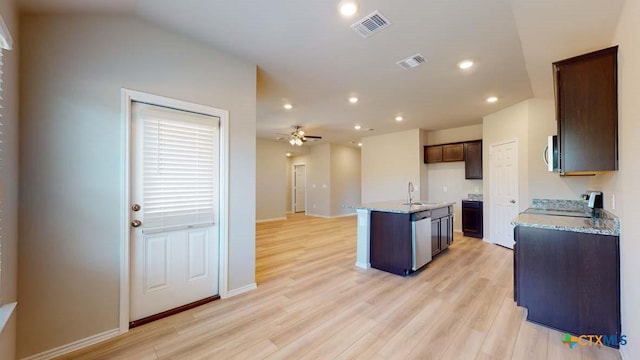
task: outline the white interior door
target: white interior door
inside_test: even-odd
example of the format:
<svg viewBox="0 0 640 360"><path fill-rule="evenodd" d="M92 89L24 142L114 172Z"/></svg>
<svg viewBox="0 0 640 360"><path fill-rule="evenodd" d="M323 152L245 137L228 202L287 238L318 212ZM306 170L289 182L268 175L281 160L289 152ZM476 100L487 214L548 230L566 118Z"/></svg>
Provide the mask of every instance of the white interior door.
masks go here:
<svg viewBox="0 0 640 360"><path fill-rule="evenodd" d="M295 206L294 212L306 212L306 165L294 165L294 208Z"/></svg>
<svg viewBox="0 0 640 360"><path fill-rule="evenodd" d="M218 294L219 200L219 118L152 105L133 102L132 107L132 117L131 222L130 321L134 321L204 299Z"/></svg>
<svg viewBox="0 0 640 360"><path fill-rule="evenodd" d="M517 140L506 143L491 145L490 152L490 213L491 233L490 242L513 249L514 242L513 235L513 227L510 222L519 214L518 197L518 166L517 161L518 157Z"/></svg>

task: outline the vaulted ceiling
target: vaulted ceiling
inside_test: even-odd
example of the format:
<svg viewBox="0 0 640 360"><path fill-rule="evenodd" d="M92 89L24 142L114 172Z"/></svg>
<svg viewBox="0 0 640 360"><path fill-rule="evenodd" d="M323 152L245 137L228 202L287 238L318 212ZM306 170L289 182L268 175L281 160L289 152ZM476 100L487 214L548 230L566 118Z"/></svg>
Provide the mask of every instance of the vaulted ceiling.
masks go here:
<svg viewBox="0 0 640 360"><path fill-rule="evenodd" d="M257 111L257 131L259 137L276 139L276 133L290 132L294 125L301 125L310 133L324 136L323 143L358 141L361 137L416 128L434 130L480 123L483 116L532 97L552 98L553 94L551 62L610 46L624 0L359 0L359 11L351 18L342 17L337 10L338 0L233 0L19 0L22 10L29 12L123 13L132 15L192 38L256 64L258 68ZM366 39L351 30L351 25L376 10L387 18L391 25ZM395 62L418 53L422 54L427 62L415 68L404 70ZM474 60L474 66L468 70L460 70L456 64L465 59ZM485 101L491 95L499 98L493 105ZM349 96L358 96L358 104L348 103ZM354 130L356 124L374 131ZM285 102L294 105L289 111L283 108ZM394 120L399 115L405 119L400 122Z"/></svg>

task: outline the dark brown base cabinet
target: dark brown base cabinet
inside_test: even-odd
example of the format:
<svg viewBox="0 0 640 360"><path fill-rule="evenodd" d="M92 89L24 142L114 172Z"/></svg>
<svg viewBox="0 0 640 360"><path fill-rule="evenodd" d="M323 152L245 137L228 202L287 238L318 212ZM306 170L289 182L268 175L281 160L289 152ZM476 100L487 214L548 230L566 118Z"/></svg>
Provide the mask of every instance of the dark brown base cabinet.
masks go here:
<svg viewBox="0 0 640 360"><path fill-rule="evenodd" d="M462 225L463 235L468 237L483 238L483 201L476 201L462 200Z"/></svg>
<svg viewBox="0 0 640 360"><path fill-rule="evenodd" d="M620 280L619 237L517 226L514 231L515 242L514 253L514 296L518 305L528 309L527 320L575 335L615 335L619 338L621 334L620 305Z"/></svg>
<svg viewBox="0 0 640 360"><path fill-rule="evenodd" d="M385 271L403 276L409 274L412 266L412 250L411 227L410 214L372 211L370 214L370 262L372 267Z"/></svg>
<svg viewBox="0 0 640 360"><path fill-rule="evenodd" d="M412 273L412 239L411 214L373 211L370 214L370 263L373 268L404 276ZM432 255L434 256L448 248L453 241L453 211L452 206L431 210Z"/></svg>
<svg viewBox="0 0 640 360"><path fill-rule="evenodd" d="M438 209L432 211L431 235L432 243L432 257L447 249L453 243L453 210L451 206Z"/></svg>

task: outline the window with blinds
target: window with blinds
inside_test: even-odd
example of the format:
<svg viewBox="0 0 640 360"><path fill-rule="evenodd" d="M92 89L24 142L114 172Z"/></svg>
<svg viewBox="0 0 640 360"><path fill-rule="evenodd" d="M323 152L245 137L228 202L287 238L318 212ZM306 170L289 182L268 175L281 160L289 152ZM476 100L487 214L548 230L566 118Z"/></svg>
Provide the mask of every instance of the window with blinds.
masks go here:
<svg viewBox="0 0 640 360"><path fill-rule="evenodd" d="M217 214L218 170L218 118L144 104L136 104L143 128L142 147L143 232L150 233L169 231L213 225Z"/></svg>

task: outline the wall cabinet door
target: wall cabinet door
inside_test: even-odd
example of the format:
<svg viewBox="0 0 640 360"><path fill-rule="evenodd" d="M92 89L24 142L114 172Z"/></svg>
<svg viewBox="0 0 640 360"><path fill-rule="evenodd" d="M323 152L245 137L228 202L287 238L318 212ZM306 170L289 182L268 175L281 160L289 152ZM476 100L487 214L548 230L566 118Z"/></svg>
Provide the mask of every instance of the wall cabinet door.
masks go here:
<svg viewBox="0 0 640 360"><path fill-rule="evenodd" d="M618 170L617 132L618 128L617 99L617 46L553 63L556 94L556 109L558 120L559 150L559 166L562 173Z"/></svg>
<svg viewBox="0 0 640 360"><path fill-rule="evenodd" d="M443 158L443 151L442 153L443 148L440 144L435 146L428 146L424 148L424 158L425 163L433 163L442 162Z"/></svg>
<svg viewBox="0 0 640 360"><path fill-rule="evenodd" d="M442 161L449 162L464 161L464 143L459 143L457 144L448 144L442 146Z"/></svg>
<svg viewBox="0 0 640 360"><path fill-rule="evenodd" d="M483 179L482 164L482 141L480 140L476 141L464 143L465 171L465 179Z"/></svg>

